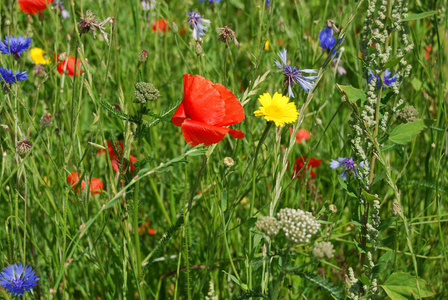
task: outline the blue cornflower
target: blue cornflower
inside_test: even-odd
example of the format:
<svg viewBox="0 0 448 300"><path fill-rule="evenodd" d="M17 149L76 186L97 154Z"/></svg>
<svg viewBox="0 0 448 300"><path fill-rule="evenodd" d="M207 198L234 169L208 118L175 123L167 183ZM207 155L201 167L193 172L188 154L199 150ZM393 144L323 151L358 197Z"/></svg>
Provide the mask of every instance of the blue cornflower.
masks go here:
<svg viewBox="0 0 448 300"><path fill-rule="evenodd" d="M204 23L208 24L211 23L210 20L204 19L203 18L199 13L200 12L193 11L191 12L186 13L189 17L188 21L187 21L190 27L193 28L193 36L195 40L198 40L201 36L205 36L205 32L203 31L207 31L207 27L206 27L202 24Z"/></svg>
<svg viewBox="0 0 448 300"><path fill-rule="evenodd" d="M319 36L320 44L323 50L327 50L329 51L336 45L337 41L335 37L333 35L333 27L331 27L325 26L322 31L319 31ZM337 58L340 54L338 53L335 48L332 53L332 55L336 55ZM338 43L341 43L343 39L340 39Z"/></svg>
<svg viewBox="0 0 448 300"><path fill-rule="evenodd" d="M352 157L346 158L342 157L338 157L338 160L331 160L330 164L330 168L335 169L342 166L346 169L339 174L345 181L347 177L347 173L352 173L354 178L356 179L356 175L358 174L358 168L355 163ZM364 168L364 161L359 162L359 167ZM362 175L359 176L362 178Z"/></svg>
<svg viewBox="0 0 448 300"><path fill-rule="evenodd" d="M208 0L209 3L218 3L223 0ZM199 0L200 2L204 2L204 0Z"/></svg>
<svg viewBox="0 0 448 300"><path fill-rule="evenodd" d="M284 85L286 87L288 87L288 96L294 98L294 94L292 89L295 84L299 83L306 92L307 93L314 88L314 82L317 78L317 76L309 76L307 77L300 74L304 73L317 73L317 70L313 69L307 69L299 70L295 66L293 67L287 64L287 52L285 48L284 50L279 52L278 55L280 58L280 62L276 60L275 63L277 67L283 70L283 75L285 76Z"/></svg>
<svg viewBox="0 0 448 300"><path fill-rule="evenodd" d="M3 54L8 54L6 55L12 54L16 59L20 58L23 52L27 50L30 46L32 41L31 38L27 37L18 36L18 37L9 36L5 36L5 39L2 41L0 41L0 52Z"/></svg>
<svg viewBox="0 0 448 300"><path fill-rule="evenodd" d="M17 83L20 81L23 81L28 79L28 75L27 71L20 72L16 71L12 72L14 71L1 67L0 68L0 82L8 84Z"/></svg>
<svg viewBox="0 0 448 300"><path fill-rule="evenodd" d="M388 68L387 70L386 68L383 81L383 86L384 88L389 87L391 87L392 83L396 82L397 80L397 74L395 74L391 77L390 78L391 73ZM380 86L380 75L375 76L371 70L369 70L369 75L368 82L370 83L373 78L376 78L377 82L377 88L381 87Z"/></svg>
<svg viewBox="0 0 448 300"><path fill-rule="evenodd" d="M35 274L31 267L26 266L24 267L21 262L20 264L8 265L8 267L4 268L0 274L0 285L13 295L18 296L22 296L25 291L30 291L33 287L37 285L36 283L39 279Z"/></svg>

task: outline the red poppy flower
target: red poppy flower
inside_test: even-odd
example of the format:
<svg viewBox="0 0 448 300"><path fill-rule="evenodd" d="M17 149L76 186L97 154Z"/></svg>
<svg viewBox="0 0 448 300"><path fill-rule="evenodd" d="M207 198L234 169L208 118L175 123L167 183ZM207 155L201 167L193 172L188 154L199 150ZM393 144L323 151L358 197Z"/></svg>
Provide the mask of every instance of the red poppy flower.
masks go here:
<svg viewBox="0 0 448 300"><path fill-rule="evenodd" d="M176 126L181 126L184 137L187 143L192 143L192 147L202 143L206 146L217 143L222 140L228 132L232 137L240 139L244 138L245 134L241 131L223 127L239 123L245 119L243 108L238 100L232 92L220 84L215 84L201 76L197 75L184 74L183 78L184 86L184 98L173 116L171 120Z"/></svg>
<svg viewBox="0 0 448 300"><path fill-rule="evenodd" d="M297 143L301 144L303 139L306 140L308 140L310 138L311 134L305 129L299 129L295 136L296 140ZM290 133L291 135L293 130L291 126L290 131Z"/></svg>
<svg viewBox="0 0 448 300"><path fill-rule="evenodd" d="M107 141L108 150L110 159L112 160L116 158L116 155L114 151L113 142L111 141ZM106 150L99 150L95 153L99 154L103 154L106 153ZM122 152L123 150L123 143L120 141L118 141L119 146L121 149Z"/></svg>
<svg viewBox="0 0 448 300"><path fill-rule="evenodd" d="M294 164L293 174L291 178L300 178L301 176L299 173L302 168L304 167L306 160L306 156L302 156L297 158ZM320 166L321 164L321 160L315 159L313 156L308 163L307 168L308 171L311 168L316 168ZM316 177L317 174L311 169L310 174L311 177Z"/></svg>
<svg viewBox="0 0 448 300"><path fill-rule="evenodd" d="M90 187L89 189L92 195L100 194L101 192L104 188L104 186L101 180L97 178L92 178L90 182ZM79 181L79 175L77 172L73 172L69 174L67 178L67 182L71 184L73 189L74 188L76 187ZM84 180L81 183L81 187L84 191L86 184ZM80 191L79 186L76 192L80 194Z"/></svg>
<svg viewBox="0 0 448 300"><path fill-rule="evenodd" d="M119 162L118 158L115 158L111 159L111 162L114 172L118 172L121 160ZM137 160L137 158L132 156L129 157L131 158L129 158L131 166L130 167L131 174L134 172L135 168L136 167L132 164L135 163ZM126 163L124 163L124 168L126 168Z"/></svg>
<svg viewBox="0 0 448 300"><path fill-rule="evenodd" d="M152 26L152 29L155 33L158 30L162 32L166 32L168 28L167 27L166 19L158 19L156 20L155 20Z"/></svg>
<svg viewBox="0 0 448 300"><path fill-rule="evenodd" d="M18 2L22 11L29 14L34 14L46 9L49 3L53 2L55 0L18 0Z"/></svg>
<svg viewBox="0 0 448 300"><path fill-rule="evenodd" d="M62 75L64 72L70 76L74 76L75 74L75 69L74 71L75 65L75 57L71 56L70 55L67 59L59 63L57 67L58 72ZM78 75L82 73L81 68L81 62L78 58L77 63L76 70L77 74L75 75ZM55 55L55 61L58 62L59 60L59 54L55 52L54 57Z"/></svg>

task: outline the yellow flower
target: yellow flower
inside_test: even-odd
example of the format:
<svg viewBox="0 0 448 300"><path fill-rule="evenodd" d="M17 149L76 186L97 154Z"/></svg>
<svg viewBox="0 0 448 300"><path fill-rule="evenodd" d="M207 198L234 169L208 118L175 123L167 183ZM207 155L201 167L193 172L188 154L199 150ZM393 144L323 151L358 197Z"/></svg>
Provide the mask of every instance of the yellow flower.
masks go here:
<svg viewBox="0 0 448 300"><path fill-rule="evenodd" d="M44 56L46 53L46 51L40 48L35 47L30 50L30 54L32 59L36 65L41 64L43 65L48 64L51 62L50 58L47 58L47 60Z"/></svg>
<svg viewBox="0 0 448 300"><path fill-rule="evenodd" d="M269 93L265 93L258 98L262 106L258 110L254 112L255 116L264 116L267 121L273 121L277 127L285 124L286 123L291 123L296 121L299 114L296 107L295 103L289 102L289 98L278 93L275 93L273 97Z"/></svg>
<svg viewBox="0 0 448 300"><path fill-rule="evenodd" d="M265 42L265 51L269 51L270 47L269 49L270 43L268 40Z"/></svg>

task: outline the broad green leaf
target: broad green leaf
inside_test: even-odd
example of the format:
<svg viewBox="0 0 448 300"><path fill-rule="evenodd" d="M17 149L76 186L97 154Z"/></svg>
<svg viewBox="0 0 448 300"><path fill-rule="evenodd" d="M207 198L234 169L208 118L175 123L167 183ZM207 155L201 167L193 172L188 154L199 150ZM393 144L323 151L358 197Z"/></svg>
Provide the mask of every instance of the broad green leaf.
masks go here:
<svg viewBox="0 0 448 300"><path fill-rule="evenodd" d="M420 296L423 298L432 296L437 293L428 285L426 281L420 278L416 278L408 273L400 272L396 272L391 274L387 280L381 286L388 295L392 300L406 300L412 297L418 300L419 296L419 290L417 286L417 280L420 290Z"/></svg>
<svg viewBox="0 0 448 300"><path fill-rule="evenodd" d="M414 77L411 81L411 85L412 85L415 91L420 91L421 87L422 87L422 83L421 80L420 80L416 77Z"/></svg>
<svg viewBox="0 0 448 300"><path fill-rule="evenodd" d="M423 19L434 15L438 12L436 11L429 11L431 12L426 12L409 16L406 18L402 19L403 22L414 20L416 20Z"/></svg>
<svg viewBox="0 0 448 300"><path fill-rule="evenodd" d="M426 127L423 120L417 120L419 121L409 122L411 123L402 124L396 127L391 133L389 137L389 140L397 144L405 144L409 142Z"/></svg>
<svg viewBox="0 0 448 300"><path fill-rule="evenodd" d="M364 190L362 190L362 192L366 200L369 201L380 200L377 195L373 195L368 193Z"/></svg>
<svg viewBox="0 0 448 300"><path fill-rule="evenodd" d="M354 197L354 198L358 198L358 197L354 189L349 185L347 183L342 177L338 176L338 180L342 188L346 191L348 195Z"/></svg>
<svg viewBox="0 0 448 300"><path fill-rule="evenodd" d="M395 66L402 60L404 56L398 56L386 62L384 66L385 69L389 69Z"/></svg>
<svg viewBox="0 0 448 300"><path fill-rule="evenodd" d="M221 193L221 209L224 213L227 209L227 191L228 190L224 189L223 190Z"/></svg>
<svg viewBox="0 0 448 300"><path fill-rule="evenodd" d="M367 100L366 95L363 90L352 87L354 86L348 85L350 86L339 85L337 84L338 89L347 97L348 101L352 103L356 103L359 100L361 100L361 105Z"/></svg>

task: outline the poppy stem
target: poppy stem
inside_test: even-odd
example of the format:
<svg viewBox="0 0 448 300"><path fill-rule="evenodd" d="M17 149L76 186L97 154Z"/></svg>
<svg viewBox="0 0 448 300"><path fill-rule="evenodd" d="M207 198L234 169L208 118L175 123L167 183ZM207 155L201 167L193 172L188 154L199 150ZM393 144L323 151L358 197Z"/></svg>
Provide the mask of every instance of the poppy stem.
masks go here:
<svg viewBox="0 0 448 300"><path fill-rule="evenodd" d="M259 141L255 151L253 161L252 184L252 192L250 204L249 215L249 219L251 219L253 215L254 206L256 191L255 193L256 185L256 177L257 179L256 173L257 159L258 153L266 138L271 128L272 128L273 122L267 122L266 127ZM247 265L247 269L248 287L250 291L252 288L252 265L251 267L250 262L252 255L252 236L249 237L249 252Z"/></svg>

